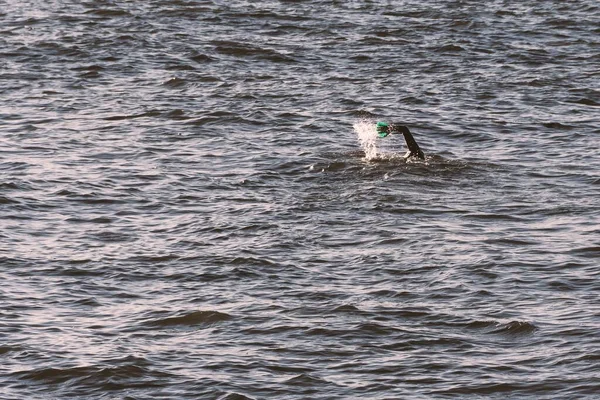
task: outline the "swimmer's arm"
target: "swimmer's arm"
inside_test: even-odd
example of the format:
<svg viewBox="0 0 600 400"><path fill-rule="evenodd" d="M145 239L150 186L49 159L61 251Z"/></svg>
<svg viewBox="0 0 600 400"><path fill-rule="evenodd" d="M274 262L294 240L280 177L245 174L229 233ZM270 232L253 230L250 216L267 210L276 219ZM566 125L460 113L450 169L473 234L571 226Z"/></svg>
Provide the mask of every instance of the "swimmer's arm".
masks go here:
<svg viewBox="0 0 600 400"><path fill-rule="evenodd" d="M403 134L409 151L404 157L407 158L414 156L423 159L425 158L424 154L417 143L413 136L408 127L402 125L392 124L391 127L391 133L398 134Z"/></svg>

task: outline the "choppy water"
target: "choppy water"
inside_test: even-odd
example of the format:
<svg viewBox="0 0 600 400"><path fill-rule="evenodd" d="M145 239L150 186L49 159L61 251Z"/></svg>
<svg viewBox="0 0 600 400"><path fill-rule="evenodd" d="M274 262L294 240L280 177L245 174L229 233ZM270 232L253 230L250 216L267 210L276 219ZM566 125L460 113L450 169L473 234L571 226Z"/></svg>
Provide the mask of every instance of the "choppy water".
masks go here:
<svg viewBox="0 0 600 400"><path fill-rule="evenodd" d="M261 1L0 1L0 399L455 399L600 399L600 4L596 1ZM382 119L408 124L428 159L405 162L402 137L376 139L372 122Z"/></svg>

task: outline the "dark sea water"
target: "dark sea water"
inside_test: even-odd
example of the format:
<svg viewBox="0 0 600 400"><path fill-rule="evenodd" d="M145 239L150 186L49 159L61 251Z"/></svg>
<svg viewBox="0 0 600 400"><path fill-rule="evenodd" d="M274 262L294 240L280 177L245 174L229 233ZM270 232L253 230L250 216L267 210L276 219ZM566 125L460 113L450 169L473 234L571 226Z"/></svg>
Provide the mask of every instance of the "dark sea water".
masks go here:
<svg viewBox="0 0 600 400"><path fill-rule="evenodd" d="M273 1L176 0L120 1L0 1L0 399L600 399L600 4L597 0ZM427 156L425 161L404 160L405 145L401 136L376 139L374 123L380 119L408 125Z"/></svg>

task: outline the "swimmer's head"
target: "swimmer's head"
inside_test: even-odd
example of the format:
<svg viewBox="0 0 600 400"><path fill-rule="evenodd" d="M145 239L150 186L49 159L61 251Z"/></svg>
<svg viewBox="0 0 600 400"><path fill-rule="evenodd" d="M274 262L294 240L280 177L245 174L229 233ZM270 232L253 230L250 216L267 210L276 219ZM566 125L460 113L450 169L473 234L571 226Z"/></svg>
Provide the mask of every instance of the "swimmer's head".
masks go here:
<svg viewBox="0 0 600 400"><path fill-rule="evenodd" d="M389 135L390 133L390 128L388 123L380 121L381 122L377 122L376 126L376 130L378 134L379 137L383 138Z"/></svg>

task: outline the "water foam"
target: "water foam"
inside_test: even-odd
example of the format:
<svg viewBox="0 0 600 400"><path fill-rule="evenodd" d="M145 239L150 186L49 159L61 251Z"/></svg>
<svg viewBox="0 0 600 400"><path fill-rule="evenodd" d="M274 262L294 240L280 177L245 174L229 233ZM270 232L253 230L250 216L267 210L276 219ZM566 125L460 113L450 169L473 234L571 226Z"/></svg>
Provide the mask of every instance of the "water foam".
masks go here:
<svg viewBox="0 0 600 400"><path fill-rule="evenodd" d="M352 125L354 129L357 134L359 142L361 146L364 151L366 160L372 160L378 158L379 150L377 144L377 140L378 138L374 122L369 120L362 120Z"/></svg>

